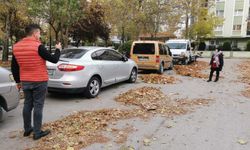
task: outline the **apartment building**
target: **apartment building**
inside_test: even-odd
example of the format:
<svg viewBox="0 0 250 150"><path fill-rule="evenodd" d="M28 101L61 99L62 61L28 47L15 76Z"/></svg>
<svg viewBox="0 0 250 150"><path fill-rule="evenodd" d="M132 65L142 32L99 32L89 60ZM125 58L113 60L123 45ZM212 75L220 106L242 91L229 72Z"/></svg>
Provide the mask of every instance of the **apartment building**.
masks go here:
<svg viewBox="0 0 250 150"><path fill-rule="evenodd" d="M214 37L210 38L206 43L210 45L223 45L223 43L227 41L231 43L232 48L235 49L245 50L247 41L250 40L250 0L215 0L215 4L214 7L210 8L217 16L223 18L224 20L223 24L222 25L218 25L214 30Z"/></svg>

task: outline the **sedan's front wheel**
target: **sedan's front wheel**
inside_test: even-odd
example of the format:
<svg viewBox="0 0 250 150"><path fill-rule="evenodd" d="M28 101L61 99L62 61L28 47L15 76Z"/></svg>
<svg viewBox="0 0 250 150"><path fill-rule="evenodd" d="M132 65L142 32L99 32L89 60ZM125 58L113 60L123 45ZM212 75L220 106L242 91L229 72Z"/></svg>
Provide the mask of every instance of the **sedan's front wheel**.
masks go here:
<svg viewBox="0 0 250 150"><path fill-rule="evenodd" d="M89 82L85 91L85 96L88 98L92 98L96 97L99 93L100 89L100 79L96 77L92 77L89 81Z"/></svg>

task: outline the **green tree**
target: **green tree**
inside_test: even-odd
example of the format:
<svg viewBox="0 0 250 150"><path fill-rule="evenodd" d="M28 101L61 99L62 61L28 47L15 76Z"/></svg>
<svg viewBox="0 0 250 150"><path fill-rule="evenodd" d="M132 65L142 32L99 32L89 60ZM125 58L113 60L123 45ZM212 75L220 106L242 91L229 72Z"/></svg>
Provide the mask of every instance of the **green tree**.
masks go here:
<svg viewBox="0 0 250 150"><path fill-rule="evenodd" d="M89 2L89 3L83 11L83 12L85 15L81 17L78 21L79 22L75 22L70 29L70 34L73 38L74 40L78 41L78 44L76 45L79 45L81 39L82 40L90 42L95 42L99 36L101 38L106 42L106 45L109 38L110 29L105 21L104 14L104 10L102 6L97 2L95 1L91 1L93 2Z"/></svg>
<svg viewBox="0 0 250 150"><path fill-rule="evenodd" d="M18 40L24 36L24 33L22 29L30 22L29 18L27 16L26 6L26 2L25 1L7 0L3 0L5 1L1 2L0 9L0 39L4 39L3 42L4 47L2 59L3 61L7 61L8 60L9 46L9 40L13 41L13 40L17 41Z"/></svg>
<svg viewBox="0 0 250 150"><path fill-rule="evenodd" d="M178 12L178 3L173 0L166 1L158 0L149 0L151 1L145 0L102 0L102 2L105 7L105 15L109 24L112 26L112 30L111 34L120 35L123 44L125 40L133 39L131 40L138 39L138 36L142 33L150 33L153 38L156 34L156 33L162 31L161 26L166 24L165 28L169 31L173 33L178 29L177 26L181 15Z"/></svg>
<svg viewBox="0 0 250 150"><path fill-rule="evenodd" d="M196 18L197 18L193 24L192 24L190 28L189 37L192 39L199 39L197 40L204 38L211 37L213 35L213 31L216 25L221 24L222 22L222 20L217 17L213 14L208 12L208 9L206 8L200 8L200 10Z"/></svg>
<svg viewBox="0 0 250 150"><path fill-rule="evenodd" d="M35 0L28 0L29 7L28 7L30 15L32 16L35 21L36 19L39 23L43 20L47 22L53 30L55 34L55 37L56 41L61 41L63 44L66 48L68 44L69 30L73 23L78 21L79 18L83 15L82 12L83 7L86 3L86 0L43 0L39 1Z"/></svg>
<svg viewBox="0 0 250 150"><path fill-rule="evenodd" d="M215 26L222 23L222 20L217 17L212 13L207 10L212 7L214 5L214 1L200 0L179 0L181 13L185 14L185 26L184 37L190 39L200 39L198 38L206 37L212 35L213 30Z"/></svg>

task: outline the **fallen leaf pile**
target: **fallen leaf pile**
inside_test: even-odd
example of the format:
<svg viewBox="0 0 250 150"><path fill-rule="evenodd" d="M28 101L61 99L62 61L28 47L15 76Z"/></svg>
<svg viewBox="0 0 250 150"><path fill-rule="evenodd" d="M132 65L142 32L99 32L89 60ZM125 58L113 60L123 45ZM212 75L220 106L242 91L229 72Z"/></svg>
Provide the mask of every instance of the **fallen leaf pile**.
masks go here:
<svg viewBox="0 0 250 150"><path fill-rule="evenodd" d="M207 74L203 74L202 71L209 68L209 66L207 62L200 61L196 61L198 62L195 62L189 65L175 65L174 68L177 74L185 76L187 76L199 78L208 78L208 75Z"/></svg>
<svg viewBox="0 0 250 150"><path fill-rule="evenodd" d="M177 80L175 77L171 76L164 75L154 74L150 74L146 75L141 75L140 78L143 82L147 83L160 84L174 84Z"/></svg>
<svg viewBox="0 0 250 150"><path fill-rule="evenodd" d="M119 144L126 142L129 133L135 130L133 127L129 127L122 129L109 128L109 125L114 124L118 121L126 119L135 118L140 118L144 119L153 116L153 114L159 114L166 117L171 117L175 115L181 115L193 111L189 108L194 108L194 106L201 105L208 105L210 100L203 99L193 100L179 99L181 100L172 100L161 92L159 88L149 87L144 87L132 90L131 90L116 97L116 101L126 103L124 104L139 106L138 108L134 108L126 110L114 109L105 109L94 111L87 111L77 112L62 119L50 123L44 124L44 129L50 129L52 133L38 141L32 149L37 150L49 150L53 149L58 150L64 149L71 150L76 150L81 149L95 143L105 143L111 140L102 133L107 131L112 133L113 137L117 137L116 138L115 142ZM145 141L148 145L147 141Z"/></svg>
<svg viewBox="0 0 250 150"><path fill-rule="evenodd" d="M115 121L132 118L137 117L142 117L146 113L141 110L137 109L130 110L108 109L102 109L104 110L92 111L88 111L78 112L69 116L68 116L63 119L52 122L44 125L44 128L52 130L52 132L50 135L43 138L37 143L33 149L38 150L44 150L59 149L57 150L65 149L69 149L69 148L77 150L85 147L90 145L94 143L105 143L109 141L109 139L101 134L101 132L106 131L109 124ZM125 135L123 136L121 140L127 136Z"/></svg>
<svg viewBox="0 0 250 150"><path fill-rule="evenodd" d="M170 97L168 97L161 92L159 88L149 87L141 87L143 88L134 89L122 94L115 98L116 101L121 102L128 105L134 105L138 106L144 110L149 111L147 112L151 111L154 113L163 114L164 116L168 116L168 117L176 115L180 115L188 113L193 106L202 105L208 105L210 100L212 99L195 99L193 100L183 99L172 101Z"/></svg>
<svg viewBox="0 0 250 150"><path fill-rule="evenodd" d="M121 144L126 142L129 135L129 133L133 132L134 130L135 129L131 126L130 126L128 127L127 127L123 129L111 129L112 133L114 134L116 138L115 142L118 144Z"/></svg>
<svg viewBox="0 0 250 150"><path fill-rule="evenodd" d="M242 95L246 97L250 98L250 75L249 77L250 71L250 61L245 61L239 65L238 64L238 68L240 68L239 70L241 73L240 82L248 84L248 85L244 91L242 91Z"/></svg>
<svg viewBox="0 0 250 150"><path fill-rule="evenodd" d="M0 61L0 66L3 67L10 67L11 65L11 61Z"/></svg>
<svg viewBox="0 0 250 150"><path fill-rule="evenodd" d="M250 61L246 61L242 62L239 66L238 64L238 68L240 68L239 71L240 71L242 76L240 78L241 82L245 83L250 84L250 75L249 77L250 71Z"/></svg>

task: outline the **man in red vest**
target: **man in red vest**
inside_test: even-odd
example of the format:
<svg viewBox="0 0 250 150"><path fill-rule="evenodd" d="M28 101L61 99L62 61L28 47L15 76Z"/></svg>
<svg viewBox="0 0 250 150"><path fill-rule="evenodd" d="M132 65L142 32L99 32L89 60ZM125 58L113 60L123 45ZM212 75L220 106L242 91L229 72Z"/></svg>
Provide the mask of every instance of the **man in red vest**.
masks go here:
<svg viewBox="0 0 250 150"><path fill-rule="evenodd" d="M41 29L39 25L35 24L31 24L25 28L25 31L27 36L18 42L13 46L13 55L11 67L12 72L18 88L22 88L24 92L24 96L25 98L23 110L24 130L24 136L29 136L34 131L33 139L35 140L39 139L44 136L48 135L51 132L48 130L42 131L41 128L42 124L42 120L44 101L46 96L47 88L48 75L46 65L46 60L56 64L59 61L61 45L60 43L55 46L57 51L52 55L46 50L45 46L41 44L40 39L40 33ZM31 123L32 109L33 111L33 128Z"/></svg>

